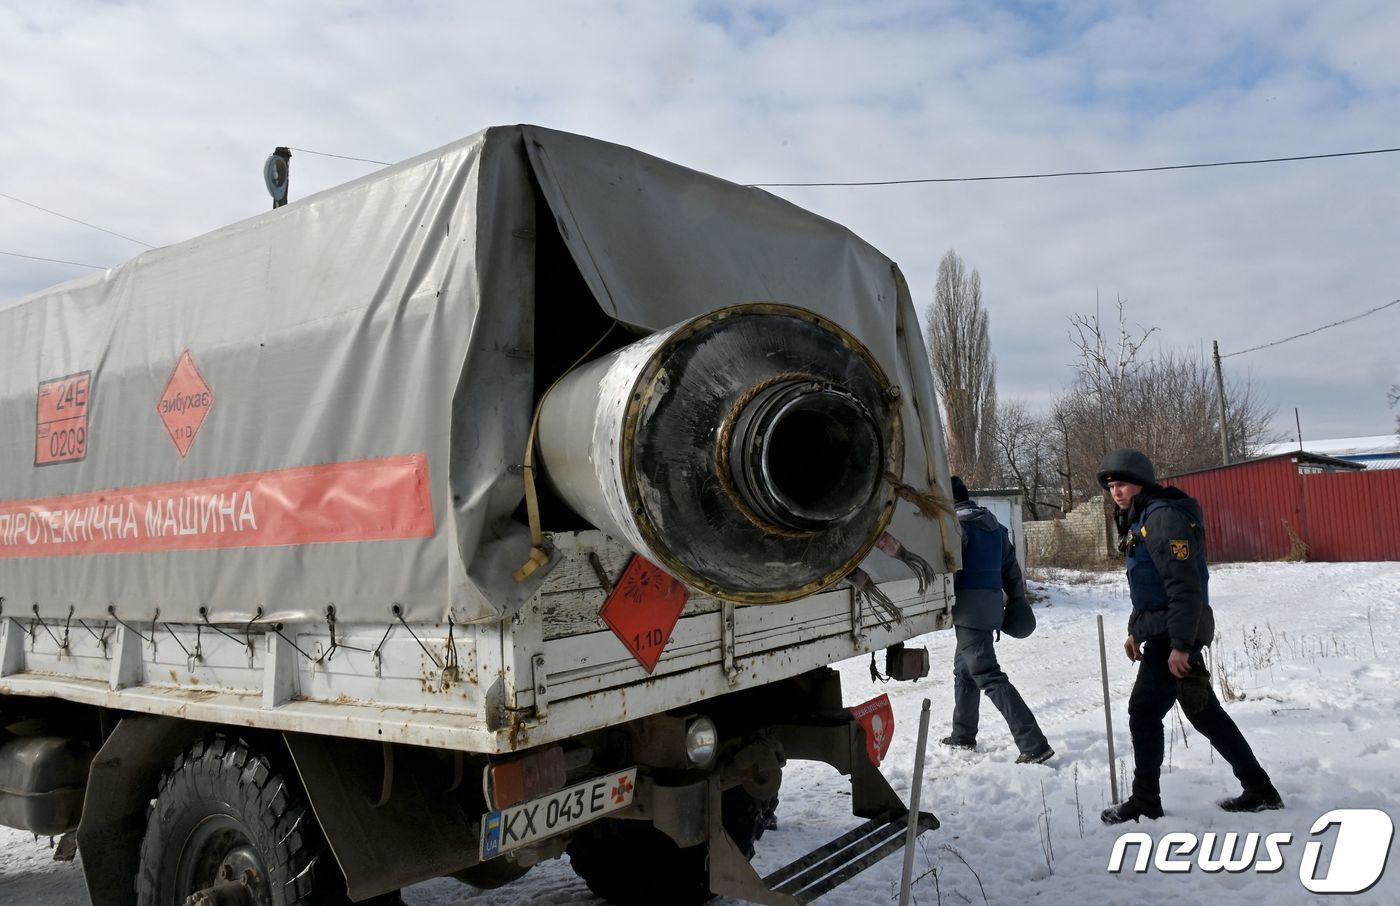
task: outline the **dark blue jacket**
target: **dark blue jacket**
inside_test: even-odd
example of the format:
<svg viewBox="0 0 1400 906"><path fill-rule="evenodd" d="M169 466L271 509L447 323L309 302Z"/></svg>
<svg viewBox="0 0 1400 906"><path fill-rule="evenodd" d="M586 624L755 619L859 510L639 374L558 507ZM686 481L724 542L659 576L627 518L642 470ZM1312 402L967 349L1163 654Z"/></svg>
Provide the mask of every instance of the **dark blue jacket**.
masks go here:
<svg viewBox="0 0 1400 906"><path fill-rule="evenodd" d="M962 530L963 567L954 576L955 600L952 616L955 626L988 630L1001 629L1008 600L1024 599L1026 591L1023 578L1008 531L998 522L993 514L973 501L964 501L956 504L956 511Z"/></svg>
<svg viewBox="0 0 1400 906"><path fill-rule="evenodd" d="M1174 649L1189 651L1211 643L1214 633L1214 621L1208 598L1208 571L1204 542L1204 526L1200 503L1176 488L1148 487L1133 500L1126 515L1130 526L1126 537L1127 573L1133 610L1129 622L1129 632L1140 642L1169 640Z"/></svg>

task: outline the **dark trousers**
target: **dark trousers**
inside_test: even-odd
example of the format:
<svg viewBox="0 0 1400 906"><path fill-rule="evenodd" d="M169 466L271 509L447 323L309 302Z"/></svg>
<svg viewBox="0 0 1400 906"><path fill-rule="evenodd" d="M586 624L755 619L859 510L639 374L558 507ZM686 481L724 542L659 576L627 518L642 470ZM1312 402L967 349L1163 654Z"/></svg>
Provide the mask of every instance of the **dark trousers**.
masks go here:
<svg viewBox="0 0 1400 906"><path fill-rule="evenodd" d="M955 630L957 645L954 661L954 711L952 724L953 736L961 741L974 742L978 730L980 698L984 693L1003 715L1020 752L1028 754L1038 754L1048 748L1048 743L1029 708L999 666L995 654L992 631L956 626Z"/></svg>
<svg viewBox="0 0 1400 906"><path fill-rule="evenodd" d="M1132 797L1142 803L1161 808L1160 773L1164 755L1164 719L1178 698L1178 682L1167 666L1172 647L1164 640L1145 644L1128 706L1129 722L1135 762ZM1235 776L1246 791L1262 791L1271 785L1270 778L1258 762L1251 748L1230 716L1226 713L1209 684L1209 673L1199 662L1199 652L1193 661L1195 672L1181 683L1194 685L1183 697L1183 713L1196 730L1210 742L1232 768Z"/></svg>

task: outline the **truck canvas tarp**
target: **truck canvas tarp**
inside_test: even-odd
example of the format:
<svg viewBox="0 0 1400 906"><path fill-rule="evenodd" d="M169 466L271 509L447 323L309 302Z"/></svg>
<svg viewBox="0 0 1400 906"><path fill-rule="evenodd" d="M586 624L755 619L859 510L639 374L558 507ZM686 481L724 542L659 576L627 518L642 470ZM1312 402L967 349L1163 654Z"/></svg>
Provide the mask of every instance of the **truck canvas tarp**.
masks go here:
<svg viewBox="0 0 1400 906"><path fill-rule="evenodd" d="M549 571L517 583L511 575L530 553L528 530L512 517L523 499L520 473L535 402L535 335L577 329L565 306L594 306L635 334L658 330L732 304L768 301L799 306L839 323L863 343L903 393L904 482L919 489L938 483L940 433L922 340L907 289L893 262L845 229L757 189L742 187L618 146L534 126L495 128L324 193L0 308L0 592L9 604L50 617L137 619L198 622L202 613L220 622L319 619L330 602L342 620L382 619L396 603L409 620L489 621L513 614ZM551 218L590 294L536 304L534 237L541 217ZM899 507L891 531L906 547L942 564L950 528ZM878 580L907 576L900 564L875 551L864 568Z"/></svg>
<svg viewBox="0 0 1400 906"><path fill-rule="evenodd" d="M904 643L949 624L960 546L927 356L908 290L895 264L843 227L773 197L617 145L531 126L497 127L363 178L0 308L0 823L44 834L74 834L94 906L254 903L283 906L368 900L434 876L494 888L563 853L592 890L615 904L699 903L718 893L783 906L809 902L888 855L937 819L909 808L878 769L895 728L888 699L846 703L835 662L884 651L886 677L910 682L928 676L927 651ZM867 822L765 879L749 863L790 759L823 762L849 778L851 810Z"/></svg>

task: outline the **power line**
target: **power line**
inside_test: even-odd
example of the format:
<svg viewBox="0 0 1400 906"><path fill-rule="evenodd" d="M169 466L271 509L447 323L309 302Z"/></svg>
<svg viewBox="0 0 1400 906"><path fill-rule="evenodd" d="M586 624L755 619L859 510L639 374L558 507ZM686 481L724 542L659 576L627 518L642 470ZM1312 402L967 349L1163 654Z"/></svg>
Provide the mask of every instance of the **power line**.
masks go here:
<svg viewBox="0 0 1400 906"><path fill-rule="evenodd" d="M105 270L107 266L89 264L65 260L4 251L0 251L0 255L4 255L14 257L53 263Z"/></svg>
<svg viewBox="0 0 1400 906"><path fill-rule="evenodd" d="M390 166L391 164L387 162L363 158L310 150L301 148L289 147L289 150L302 153L353 161L369 163L385 166Z"/></svg>
<svg viewBox="0 0 1400 906"><path fill-rule="evenodd" d="M1400 303L1400 299L1396 299L1365 312L1282 339L1247 349L1222 355L1219 357L1222 359L1244 354L1275 346L1365 317Z"/></svg>
<svg viewBox="0 0 1400 906"><path fill-rule="evenodd" d="M118 233L52 210L5 193L0 192L0 196L15 202L96 230L149 248L155 248L155 246L137 239Z"/></svg>
<svg viewBox="0 0 1400 906"><path fill-rule="evenodd" d="M1400 152L1400 147L1260 159L1241 160L1131 168L982 176L827 182L784 182L750 183L752 187L774 188L783 187L856 187L1038 179L1154 172L1339 158ZM53 210L0 191L0 197L151 249L154 245ZM301 153L385 166L390 162L295 147L289 149Z"/></svg>
<svg viewBox="0 0 1400 906"><path fill-rule="evenodd" d="M1020 180L1153 172L1262 164L1349 157L1400 152L1400 147L1285 157L1143 167L1005 175L832 182L775 182L746 184L752 187L770 188L779 187L849 187Z"/></svg>
<svg viewBox="0 0 1400 906"><path fill-rule="evenodd" d="M1283 157L1130 168L981 176L826 182L775 182L746 184L752 187L772 188L785 187L857 187L1040 179L1171 171L1340 158L1400 152L1399 147ZM156 247L151 244L44 207L0 191L0 197L149 248ZM289 150L320 156L386 166L391 163L378 160L293 147ZM11 256L99 269L103 266L5 252L0 253ZM1222 358L1254 351L1316 332L1315 330L1259 347L1228 354ZM1357 316L1361 317L1400 302L1396 301ZM1327 325L1318 330L1344 323L1352 318Z"/></svg>
<svg viewBox="0 0 1400 906"><path fill-rule="evenodd" d="M155 248L154 245L44 207L6 193L0 192L1 197L52 215L149 248ZM388 166L387 162L292 147L290 150L321 156ZM101 266L5 252L0 253L12 256L99 269L104 269Z"/></svg>

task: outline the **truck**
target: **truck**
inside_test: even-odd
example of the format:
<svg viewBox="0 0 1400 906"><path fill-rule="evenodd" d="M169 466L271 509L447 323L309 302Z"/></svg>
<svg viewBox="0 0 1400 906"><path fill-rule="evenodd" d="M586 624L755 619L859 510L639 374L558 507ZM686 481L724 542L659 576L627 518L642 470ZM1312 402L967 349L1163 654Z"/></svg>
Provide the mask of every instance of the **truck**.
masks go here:
<svg viewBox="0 0 1400 906"><path fill-rule="evenodd" d="M0 307L0 824L75 842L93 906L395 902L402 887L444 875L493 889L562 854L594 893L612 903L701 903L718 894L769 905L810 902L938 824L932 813L913 814L877 767L894 729L887 701L845 702L835 662L883 652L886 675L911 682L928 674L927 653L904 642L948 625L960 548L926 347L899 267L848 229L776 197L620 145L532 125L495 127L345 184ZM850 779L854 829L764 878L750 862L791 760L823 761Z"/></svg>

